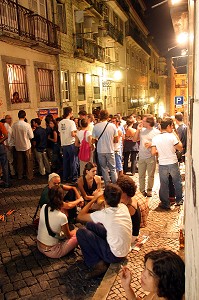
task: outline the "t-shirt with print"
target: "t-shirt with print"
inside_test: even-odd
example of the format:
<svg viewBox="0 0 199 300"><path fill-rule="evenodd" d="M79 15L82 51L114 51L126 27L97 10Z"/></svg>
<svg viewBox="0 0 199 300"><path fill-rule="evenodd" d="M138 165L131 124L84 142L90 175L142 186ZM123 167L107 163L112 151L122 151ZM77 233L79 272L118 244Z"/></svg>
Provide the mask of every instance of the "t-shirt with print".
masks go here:
<svg viewBox="0 0 199 300"><path fill-rule="evenodd" d="M69 119L64 119L60 121L58 125L58 130L60 133L61 146L67 146L75 143L75 137L72 137L71 134L72 131L77 131L77 129L74 121L73 121Z"/></svg>
<svg viewBox="0 0 199 300"><path fill-rule="evenodd" d="M106 124L107 124L107 121L103 121L103 122L98 123L94 126L92 135L94 139L99 139L97 138L101 135L102 131L103 133L103 134L97 143L97 152L100 153L114 153L114 146L113 139L118 136L118 134L116 126L112 123L108 123L109 124L106 126ZM104 132L103 131L104 130L105 126L106 128Z"/></svg>
<svg viewBox="0 0 199 300"><path fill-rule="evenodd" d="M172 133L165 132L155 137L154 137L152 141L152 146L155 146L158 152L158 155L159 165L168 165L173 164L178 162L178 160L176 154L176 150L174 146L178 144L179 142L178 138Z"/></svg>
<svg viewBox="0 0 199 300"><path fill-rule="evenodd" d="M117 207L107 207L100 211L96 211L90 214L92 221L96 223L102 223L105 228L107 232L107 241L110 247L112 253L117 257L124 257L128 254L130 247L131 243L132 231L132 224L130 215L128 209L124 204L120 203Z"/></svg>

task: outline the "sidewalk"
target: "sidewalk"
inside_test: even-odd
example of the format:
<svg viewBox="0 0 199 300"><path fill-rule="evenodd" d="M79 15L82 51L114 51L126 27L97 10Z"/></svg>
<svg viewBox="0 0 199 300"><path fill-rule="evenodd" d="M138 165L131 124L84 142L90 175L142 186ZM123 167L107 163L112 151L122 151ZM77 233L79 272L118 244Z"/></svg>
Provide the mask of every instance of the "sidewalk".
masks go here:
<svg viewBox="0 0 199 300"><path fill-rule="evenodd" d="M32 226L32 220L42 189L47 185L47 178L39 177L30 182L23 180L13 180L13 187L6 189L0 189L0 214L5 213L12 209L16 211L9 216L7 216L5 221L0 221L0 300L25 299L57 299L81 300L88 299L100 300L105 299L125 299L124 291L121 287L117 274L121 266L115 264L110 266L105 276L94 280L85 280L86 267L79 247L72 253L60 259L49 259L39 252L36 247L36 231ZM127 264L133 271L133 280L132 285L136 290L138 295L144 295L139 283L140 275L143 268L143 258L144 254L152 249L164 247L171 249L178 252L179 248L178 235L178 222L179 208L175 208L169 212L155 211L159 201L156 193L158 188L158 181L156 177L155 183L154 194L150 201L150 211L147 228L142 229L140 233L149 235L149 240L144 244L139 252L133 251L129 254ZM137 180L137 173L134 179Z"/></svg>
<svg viewBox="0 0 199 300"><path fill-rule="evenodd" d="M184 250L179 250L179 226L178 222L179 214L183 207L178 207L172 206L171 211L162 211L157 208L159 203L159 199L157 194L159 186L158 174L157 176L156 174L153 196L154 197L150 198L149 204L150 210L148 219L148 223L147 227L140 230L140 234L149 236L148 241L141 247L140 251L132 250L129 254L125 263L124 264L128 266L132 272L132 285L137 296L143 297L146 293L141 289L140 282L141 273L144 266L144 255L150 251L156 249L164 248L172 250L177 253L184 259ZM102 281L94 296L93 295L93 300L117 300L126 299L124 290L121 286L121 282L118 273L121 267L121 264L112 264L109 268Z"/></svg>

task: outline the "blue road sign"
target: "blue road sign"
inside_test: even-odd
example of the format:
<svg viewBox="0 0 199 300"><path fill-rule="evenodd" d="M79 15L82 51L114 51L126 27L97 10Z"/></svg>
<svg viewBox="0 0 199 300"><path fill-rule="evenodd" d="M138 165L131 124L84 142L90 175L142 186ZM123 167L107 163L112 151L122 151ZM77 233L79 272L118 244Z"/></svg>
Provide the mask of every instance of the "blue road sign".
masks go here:
<svg viewBox="0 0 199 300"><path fill-rule="evenodd" d="M176 96L174 97L175 101L175 105L183 105L184 103L184 97L182 96Z"/></svg>

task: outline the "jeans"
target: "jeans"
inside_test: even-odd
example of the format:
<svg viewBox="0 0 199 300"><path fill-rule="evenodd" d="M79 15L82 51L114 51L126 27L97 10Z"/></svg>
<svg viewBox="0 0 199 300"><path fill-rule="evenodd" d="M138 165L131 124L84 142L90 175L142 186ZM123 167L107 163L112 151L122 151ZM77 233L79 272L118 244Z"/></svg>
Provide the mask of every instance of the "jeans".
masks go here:
<svg viewBox="0 0 199 300"><path fill-rule="evenodd" d="M161 200L163 206L166 207L170 207L169 194L169 174L172 178L172 180L175 188L176 202L177 203L181 201L183 197L182 192L182 185L180 171L177 163L173 164L167 165L159 165L160 188L159 192L160 202Z"/></svg>
<svg viewBox="0 0 199 300"><path fill-rule="evenodd" d="M136 162L137 153L139 152L135 151L128 151L123 153L124 157L124 171L125 173L128 172L128 163L129 157L130 155L131 167L131 173L134 174L135 174L136 170L136 164L137 160Z"/></svg>
<svg viewBox="0 0 199 300"><path fill-rule="evenodd" d="M148 177L147 192L151 192L153 187L154 182L154 178L156 163L156 159L153 155L152 157L145 159L139 159L138 164L139 182L140 190L143 194L144 191L145 193L146 170L147 171Z"/></svg>
<svg viewBox="0 0 199 300"><path fill-rule="evenodd" d="M86 224L86 228L79 228L76 234L78 243L79 244L83 254L85 262L87 266L92 267L97 264L100 260L102 260L107 263L116 263L122 260L123 258L116 257L112 252L111 253L110 247L106 239L107 233L105 227L101 224L99 223L89 222Z"/></svg>
<svg viewBox="0 0 199 300"><path fill-rule="evenodd" d="M75 146L74 144L70 144L72 145L63 146L63 180L71 180L75 181L76 180L78 176L77 163L77 158Z"/></svg>
<svg viewBox="0 0 199 300"><path fill-rule="evenodd" d="M2 154L0 156L0 164L2 168L3 178L4 183L7 185L11 184L10 183L9 173L9 169L7 157L6 153Z"/></svg>
<svg viewBox="0 0 199 300"><path fill-rule="evenodd" d="M98 153L98 157L99 163L101 167L103 179L104 179L105 185L109 183L111 180L112 183L116 183L117 179L116 167L115 160L115 154L113 153ZM109 177L109 171L110 169L110 176ZM111 176L111 179L110 181L110 177Z"/></svg>

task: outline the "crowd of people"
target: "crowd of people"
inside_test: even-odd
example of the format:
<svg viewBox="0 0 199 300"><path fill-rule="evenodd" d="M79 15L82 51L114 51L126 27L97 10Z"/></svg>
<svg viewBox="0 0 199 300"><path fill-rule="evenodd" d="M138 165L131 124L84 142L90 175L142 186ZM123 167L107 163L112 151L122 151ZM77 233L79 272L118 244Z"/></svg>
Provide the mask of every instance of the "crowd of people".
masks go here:
<svg viewBox="0 0 199 300"><path fill-rule="evenodd" d="M30 181L36 174L35 168L40 176L48 175L48 185L44 188L39 202L40 212L37 241L38 250L47 256L54 258L64 256L79 244L83 254L85 262L90 269L87 278L92 278L105 273L110 263L122 261L128 254L131 244L135 242L139 234L140 227L147 225L148 207L148 198L152 197L156 165L159 165L160 188L159 193L160 202L159 207L164 210L169 210L171 205L170 198L174 199L176 205L181 205L183 201L182 185L179 166L179 162L184 162L186 150L186 126L183 122L183 114L177 113L174 118L167 115L157 121L153 115L149 114L141 116L132 115L122 118L121 114L109 115L108 110L100 110L98 118L83 111L79 111L79 118L74 118L72 108L66 107L62 118L54 119L52 115L47 115L45 119L46 128L42 127L40 118L31 119L30 125L26 119L26 113L23 109L18 112L19 120L12 125L12 118L8 114L0 123L0 163L2 170L2 180L0 186L6 188L11 186L11 178L16 176L19 180L25 177ZM151 299L170 299L162 291L160 276L154 267L156 257L152 254L145 257L145 268L154 278L152 294ZM121 272L122 283L130 299L134 299L134 293L130 287L130 274L127 268ZM77 230L71 230L71 225L78 221L85 225ZM129 175L134 176L138 170L139 191L134 181ZM159 251L156 256L164 254L166 258L175 254Z"/></svg>

